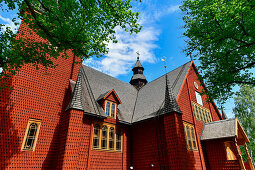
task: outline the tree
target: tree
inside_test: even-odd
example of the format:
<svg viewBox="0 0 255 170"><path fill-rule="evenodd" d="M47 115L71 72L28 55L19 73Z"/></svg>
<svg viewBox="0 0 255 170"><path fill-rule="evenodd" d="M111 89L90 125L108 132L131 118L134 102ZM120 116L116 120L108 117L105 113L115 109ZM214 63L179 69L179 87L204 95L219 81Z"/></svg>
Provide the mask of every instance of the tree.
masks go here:
<svg viewBox="0 0 255 170"><path fill-rule="evenodd" d="M228 98L234 94L232 90L235 85L240 85L244 84L255 85L255 79L251 70L255 65L255 30L254 32L255 24L255 1L247 0L184 0L182 6L180 7L184 14L183 17L185 31L183 35L186 37L186 46L184 50L187 56L191 55L195 60L198 59L202 65L198 67L202 74L201 78L205 80L208 89L207 93L213 98L218 100L223 103Z"/></svg>
<svg viewBox="0 0 255 170"><path fill-rule="evenodd" d="M23 32L14 33L10 28L6 28L6 24L0 24L0 68L2 67L4 71L0 74L0 78L11 73L15 74L15 73L23 64L32 63L37 67L41 65L45 67L54 67L54 63L52 61L52 57L57 58L62 51L65 55L62 57L69 57L65 54L66 50L72 49L73 54L84 59L94 56L98 57L108 52L107 43L110 41L117 42L115 35L117 26L131 33L138 33L142 27L137 23L138 17L138 12L132 12L131 0L46 0L0 0L0 9L3 11L18 10L18 17L13 19L14 23L18 18L41 37L48 41L42 42L38 42L26 36L22 36Z"/></svg>
<svg viewBox="0 0 255 170"><path fill-rule="evenodd" d="M250 140L250 143L247 144L248 148L252 151L253 160L255 160L255 87L246 85L242 85L239 92L236 95L236 97L234 97L235 103L235 107L233 110L235 114L235 115L239 120L243 127L246 133ZM245 151L242 151L242 153L245 153Z"/></svg>

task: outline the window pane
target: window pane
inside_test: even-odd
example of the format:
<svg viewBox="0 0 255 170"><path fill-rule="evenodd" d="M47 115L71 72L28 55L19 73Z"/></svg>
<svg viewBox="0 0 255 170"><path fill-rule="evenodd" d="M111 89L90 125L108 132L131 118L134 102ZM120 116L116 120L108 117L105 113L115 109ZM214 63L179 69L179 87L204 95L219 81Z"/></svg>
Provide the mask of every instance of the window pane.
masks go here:
<svg viewBox="0 0 255 170"><path fill-rule="evenodd" d="M100 127L97 123L94 127L93 142L93 148L99 148L99 143L100 131Z"/></svg>
<svg viewBox="0 0 255 170"><path fill-rule="evenodd" d="M121 131L118 129L116 133L116 150L121 150Z"/></svg>
<svg viewBox="0 0 255 170"><path fill-rule="evenodd" d="M197 149L197 147L195 137L194 131L193 127L189 128L191 129L192 140L193 144L193 149Z"/></svg>
<svg viewBox="0 0 255 170"><path fill-rule="evenodd" d="M36 136L37 130L37 124L35 123L33 123L29 125L29 129L27 135L26 141L24 145L24 149L32 150L33 149L34 141Z"/></svg>
<svg viewBox="0 0 255 170"><path fill-rule="evenodd" d="M105 126L103 126L102 129L101 145L102 150L103 149L106 149L107 147L107 127Z"/></svg>
<svg viewBox="0 0 255 170"><path fill-rule="evenodd" d="M196 100L197 98L197 103L203 106L203 104L201 94L196 91L195 90Z"/></svg>
<svg viewBox="0 0 255 170"><path fill-rule="evenodd" d="M204 110L202 107L201 109L202 121L205 121Z"/></svg>
<svg viewBox="0 0 255 170"><path fill-rule="evenodd" d="M201 114L200 107L196 107L198 108L198 119L201 120Z"/></svg>
<svg viewBox="0 0 255 170"><path fill-rule="evenodd" d="M187 134L188 145L188 149L191 149L192 144L191 141L190 134L190 130L188 126L186 126L186 134L187 132L186 136Z"/></svg>
<svg viewBox="0 0 255 170"><path fill-rule="evenodd" d="M106 116L109 116L110 110L110 103L108 101L106 104L106 109L105 113L106 111Z"/></svg>
<svg viewBox="0 0 255 170"><path fill-rule="evenodd" d="M115 104L112 104L111 107L111 117L115 117Z"/></svg>
<svg viewBox="0 0 255 170"><path fill-rule="evenodd" d="M194 104L192 104L193 108L193 110L195 118L197 118L196 107Z"/></svg>
<svg viewBox="0 0 255 170"><path fill-rule="evenodd" d="M114 150L114 129L115 128L111 127L109 133L109 148L110 150Z"/></svg>

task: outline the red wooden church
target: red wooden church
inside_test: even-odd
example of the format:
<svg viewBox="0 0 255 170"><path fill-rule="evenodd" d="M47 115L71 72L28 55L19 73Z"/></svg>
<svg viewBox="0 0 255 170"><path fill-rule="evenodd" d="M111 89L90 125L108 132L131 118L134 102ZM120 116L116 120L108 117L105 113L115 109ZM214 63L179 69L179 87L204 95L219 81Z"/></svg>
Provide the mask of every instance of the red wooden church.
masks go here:
<svg viewBox="0 0 255 170"><path fill-rule="evenodd" d="M74 64L77 59L69 50L69 58L65 60L60 58L54 61L57 67L53 69L43 69L37 70L33 65L26 65L14 76L7 79L5 83L13 87L13 90L7 89L1 90L0 97L0 146L0 169L107 169L111 170L132 169L205 169L220 170L224 169L233 170L248 169L254 170L251 159L246 148L246 144L249 140L237 119L226 119L225 115L222 116L215 104L206 102L207 96L199 94L205 86L201 86L197 76L198 72L193 62L189 62L155 80L148 83L143 73L144 69L138 58L133 70L134 74L129 84L84 65ZM25 35L43 42L35 33L31 34L27 32L27 28L22 23L20 30ZM244 145L248 156L248 162L243 161L240 151L239 145Z"/></svg>

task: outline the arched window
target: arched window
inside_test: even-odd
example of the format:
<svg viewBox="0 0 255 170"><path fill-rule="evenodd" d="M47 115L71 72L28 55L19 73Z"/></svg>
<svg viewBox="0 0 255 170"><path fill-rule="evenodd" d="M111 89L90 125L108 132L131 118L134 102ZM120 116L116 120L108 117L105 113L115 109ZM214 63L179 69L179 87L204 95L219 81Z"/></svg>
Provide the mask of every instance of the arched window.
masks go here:
<svg viewBox="0 0 255 170"><path fill-rule="evenodd" d="M194 129L194 125L190 124L191 123L184 122L185 135L187 145L187 149L190 150L197 150L197 145L195 133Z"/></svg>
<svg viewBox="0 0 255 170"><path fill-rule="evenodd" d="M108 129L107 131L107 126L103 126L102 129L101 144L101 148L103 149L107 149L107 137L108 133L107 135Z"/></svg>
<svg viewBox="0 0 255 170"><path fill-rule="evenodd" d="M97 123L94 127L93 142L93 148L99 148L99 144L100 132L100 127Z"/></svg>
<svg viewBox="0 0 255 170"><path fill-rule="evenodd" d="M26 150L33 150L34 142L35 144L36 134L37 136L38 125L35 123L31 123L29 126L29 128L26 139L23 149Z"/></svg>
<svg viewBox="0 0 255 170"><path fill-rule="evenodd" d="M110 103L108 101L106 104L106 108L105 113L106 111L106 116L110 116Z"/></svg>
<svg viewBox="0 0 255 170"><path fill-rule="evenodd" d="M112 103L111 108L111 117L115 118L115 105L116 104Z"/></svg>
<svg viewBox="0 0 255 170"><path fill-rule="evenodd" d="M110 150L114 150L114 139L115 141L114 129L112 126L109 131L109 148Z"/></svg>
<svg viewBox="0 0 255 170"><path fill-rule="evenodd" d="M117 129L116 134L116 149L117 151L121 151L121 130L119 129Z"/></svg>

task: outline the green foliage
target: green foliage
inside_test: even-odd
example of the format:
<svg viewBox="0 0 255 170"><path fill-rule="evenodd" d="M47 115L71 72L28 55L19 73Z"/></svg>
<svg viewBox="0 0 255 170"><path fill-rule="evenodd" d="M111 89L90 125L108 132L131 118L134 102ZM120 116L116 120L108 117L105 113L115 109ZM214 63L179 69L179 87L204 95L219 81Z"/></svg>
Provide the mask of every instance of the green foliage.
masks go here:
<svg viewBox="0 0 255 170"><path fill-rule="evenodd" d="M184 36L187 38L185 52L188 57L191 53L193 58L199 60L201 64L199 68L200 73L202 73L202 77L205 81L208 89L207 93L213 98L218 100L222 103L233 94L232 90L235 85L248 84L255 84L255 79L250 69L255 67L255 30L254 32L255 24L255 1L245 0L184 0L182 6L180 7L184 14L183 19L185 23L185 29Z"/></svg>
<svg viewBox="0 0 255 170"><path fill-rule="evenodd" d="M239 91L234 99L235 101L235 107L233 110L235 114L235 115L239 120L243 127L246 133L250 140L250 144L249 142L247 145L250 150L252 150L253 156L254 161L255 159L255 87L246 85L242 85L240 91ZM243 151L242 149L242 153L245 153L244 149Z"/></svg>
<svg viewBox="0 0 255 170"><path fill-rule="evenodd" d="M131 0L45 0L0 0L0 9L8 11L14 9L18 9L18 17L13 19L20 19L39 35L39 36L48 41L43 42L39 42L28 37L18 36L16 35L23 35L24 32L19 32L15 35L10 28L5 29L7 25L3 24L0 25L0 67L3 67L4 71L0 75L0 77L12 73L14 74L23 64L31 63L37 66L42 65L45 67L54 67L54 63L52 61L52 57L57 58L61 52L65 53L67 49L72 49L73 53L77 56L82 58L82 60L93 56L99 57L108 52L107 44L111 41L117 43L115 35L117 26L132 34L140 32L141 26L137 23L138 17L138 12L132 12ZM3 3L8 4L5 9ZM67 55L63 55L63 57L68 57Z"/></svg>

